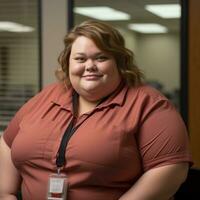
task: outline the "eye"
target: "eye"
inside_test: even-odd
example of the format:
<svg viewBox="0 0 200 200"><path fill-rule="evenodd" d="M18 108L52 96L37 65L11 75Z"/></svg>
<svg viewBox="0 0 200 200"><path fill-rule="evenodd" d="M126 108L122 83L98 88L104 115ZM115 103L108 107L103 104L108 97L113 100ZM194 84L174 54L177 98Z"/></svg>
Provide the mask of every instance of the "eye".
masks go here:
<svg viewBox="0 0 200 200"><path fill-rule="evenodd" d="M79 63L81 63L85 62L86 59L83 57L75 57L74 60L75 60Z"/></svg>
<svg viewBox="0 0 200 200"><path fill-rule="evenodd" d="M100 62L104 62L104 61L108 60L108 57L103 55L101 55L97 57L96 60Z"/></svg>

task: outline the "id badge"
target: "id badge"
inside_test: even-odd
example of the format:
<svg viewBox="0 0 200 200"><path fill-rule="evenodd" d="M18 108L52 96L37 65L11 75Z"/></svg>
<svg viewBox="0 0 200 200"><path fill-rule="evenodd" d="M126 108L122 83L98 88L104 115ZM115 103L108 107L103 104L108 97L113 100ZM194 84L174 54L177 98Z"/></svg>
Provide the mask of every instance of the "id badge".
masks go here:
<svg viewBox="0 0 200 200"><path fill-rule="evenodd" d="M67 185L68 187L67 179L66 175L62 174L51 174L49 177L48 191L47 196L47 200L65 200L67 199L66 195L67 197Z"/></svg>

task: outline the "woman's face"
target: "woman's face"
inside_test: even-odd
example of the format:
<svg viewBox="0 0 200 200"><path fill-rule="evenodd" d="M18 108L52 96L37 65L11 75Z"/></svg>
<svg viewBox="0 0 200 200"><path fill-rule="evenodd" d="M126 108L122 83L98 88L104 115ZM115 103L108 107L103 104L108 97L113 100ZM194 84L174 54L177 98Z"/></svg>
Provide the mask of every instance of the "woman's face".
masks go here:
<svg viewBox="0 0 200 200"><path fill-rule="evenodd" d="M113 56L109 55L108 53L104 52L98 48L92 40L84 36L80 36L73 42L69 62L69 75L70 81L74 89L82 96L87 99L91 101L96 101L106 96L114 91L117 87L121 81L121 77L118 71L116 62Z"/></svg>

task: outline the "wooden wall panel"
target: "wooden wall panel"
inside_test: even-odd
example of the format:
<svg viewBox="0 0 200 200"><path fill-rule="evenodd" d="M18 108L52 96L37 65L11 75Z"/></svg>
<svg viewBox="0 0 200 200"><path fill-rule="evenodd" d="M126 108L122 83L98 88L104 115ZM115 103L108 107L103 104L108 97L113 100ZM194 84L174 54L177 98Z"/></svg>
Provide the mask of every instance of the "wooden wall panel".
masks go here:
<svg viewBox="0 0 200 200"><path fill-rule="evenodd" d="M191 140L191 148L195 164L194 168L195 167L196 167L200 168L200 1L198 0L190 0L188 1L189 11L188 21L189 29L188 31L189 35L189 45L189 54L188 73L189 86L188 84L189 100L188 98L189 105L188 109L189 113L188 119L189 119L188 123Z"/></svg>

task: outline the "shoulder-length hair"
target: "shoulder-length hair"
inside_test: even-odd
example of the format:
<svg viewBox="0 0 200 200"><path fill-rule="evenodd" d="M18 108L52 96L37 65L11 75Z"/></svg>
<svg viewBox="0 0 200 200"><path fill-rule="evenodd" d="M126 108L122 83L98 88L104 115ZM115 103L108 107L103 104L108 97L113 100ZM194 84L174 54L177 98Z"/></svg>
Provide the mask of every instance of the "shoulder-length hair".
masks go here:
<svg viewBox="0 0 200 200"><path fill-rule="evenodd" d="M143 78L143 74L135 64L134 60L134 56L133 52L126 48L124 39L118 30L111 26L105 23L98 21L89 20L82 23L76 26L65 36L64 41L64 45L65 45L64 49L59 56L58 61L61 67L56 71L56 74L59 79L65 80L67 84L70 84L69 75L69 59L71 51L72 46L75 40L80 36L84 36L92 40L96 45L99 49L113 56L116 61L119 72L128 85L133 86L141 83Z"/></svg>

